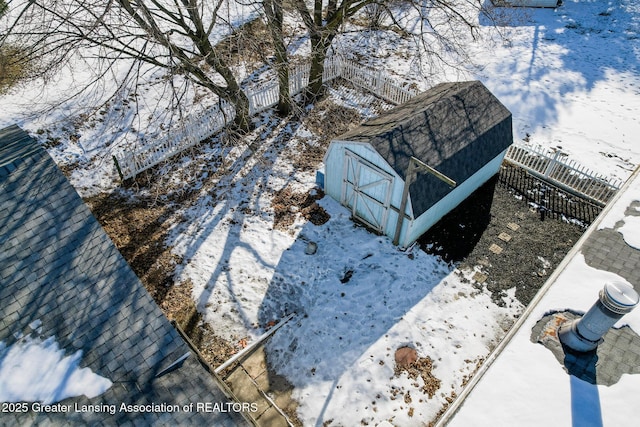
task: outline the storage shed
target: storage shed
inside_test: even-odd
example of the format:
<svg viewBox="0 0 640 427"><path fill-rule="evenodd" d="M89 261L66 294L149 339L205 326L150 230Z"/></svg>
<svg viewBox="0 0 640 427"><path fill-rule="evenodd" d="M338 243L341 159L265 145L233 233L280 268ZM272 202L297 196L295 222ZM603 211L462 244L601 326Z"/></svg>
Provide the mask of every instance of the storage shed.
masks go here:
<svg viewBox="0 0 640 427"><path fill-rule="evenodd" d="M346 133L332 141L325 156L325 192L351 210L353 218L365 224L372 229L393 239L395 244L407 247L496 173L512 140L511 114L489 90L479 81L440 84L425 92ZM401 210L405 214L398 220Z"/></svg>

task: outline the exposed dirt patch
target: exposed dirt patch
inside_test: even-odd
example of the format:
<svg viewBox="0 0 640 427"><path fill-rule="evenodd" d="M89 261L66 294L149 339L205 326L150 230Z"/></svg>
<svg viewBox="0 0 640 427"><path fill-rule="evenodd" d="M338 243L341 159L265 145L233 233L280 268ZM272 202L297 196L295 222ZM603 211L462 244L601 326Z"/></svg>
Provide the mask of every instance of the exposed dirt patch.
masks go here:
<svg viewBox="0 0 640 427"><path fill-rule="evenodd" d="M22 79L28 75L30 63L25 59L25 53L18 48L5 44L0 49L0 95L17 83Z"/></svg>
<svg viewBox="0 0 640 427"><path fill-rule="evenodd" d="M190 282L174 285L173 273L180 259L172 253L170 247L165 246L168 228L172 212L171 206L154 203L148 200L131 200L121 194L113 193L96 196L85 200L100 223L141 281L147 290L168 318L175 321L200 351L207 362L215 367L221 364L240 349L216 335L209 324L205 323L197 310L191 294L192 288Z"/></svg>
<svg viewBox="0 0 640 427"><path fill-rule="evenodd" d="M223 363L240 350L240 346L232 344L216 335L211 326L203 320L201 313L199 313L192 297L192 285L188 280L179 285L175 285L170 288L160 306L163 311L168 318L176 322L178 326L182 329L207 362L215 368Z"/></svg>
<svg viewBox="0 0 640 427"><path fill-rule="evenodd" d="M99 195L85 200L95 216L156 302L160 305L164 300L173 282L172 276L174 268L180 259L171 253L171 248L166 247L164 242L167 236L169 214L168 205L153 204L149 201L143 200L129 200L123 195L116 193Z"/></svg>
<svg viewBox="0 0 640 427"><path fill-rule="evenodd" d="M422 391L431 399L439 389L441 384L441 380L432 375L433 365L433 361L427 356L406 364L397 364L394 369L395 376L400 376L404 372L406 372L409 378L414 380L421 376L423 382ZM405 402L409 393L407 391L404 395Z"/></svg>
<svg viewBox="0 0 640 427"><path fill-rule="evenodd" d="M331 140L338 136L359 125L363 118L357 110L336 104L330 98L319 101L315 106L303 120L302 123L315 135L319 138L322 147L326 148ZM316 163L316 166L322 160L321 156Z"/></svg>
<svg viewBox="0 0 640 427"><path fill-rule="evenodd" d="M274 52L269 30L266 24L262 19L258 18L247 22L239 27L230 35L216 45L216 51L221 55L225 57L230 65L246 64L248 62L253 66L262 65L268 62L266 58Z"/></svg>
<svg viewBox="0 0 640 427"><path fill-rule="evenodd" d="M312 109L302 112L298 118L293 118L296 127L301 126L312 132L313 136L296 138L296 143L289 146L282 154L289 160L296 171L301 172L314 172L321 164L330 142L338 136L359 125L365 119L357 110L336 104L331 98L326 98L317 102Z"/></svg>
<svg viewBox="0 0 640 427"><path fill-rule="evenodd" d="M141 172L135 177L125 181L122 186L133 192L139 194L143 193L147 203L152 205L159 204L184 207L188 204L194 203L204 189L204 185L210 184L207 189L211 195L215 197L215 191L210 186L215 184L220 175L227 171L229 160L219 153L212 154L212 147L215 146L225 152L228 148L237 143L236 135L232 132L226 130L215 135L212 139L204 141L182 152L180 156L175 156L151 168ZM183 162L183 158L191 159ZM207 177L206 181L203 177Z"/></svg>
<svg viewBox="0 0 640 427"><path fill-rule="evenodd" d="M298 214L315 225L321 225L325 223L329 220L330 216L322 207L318 205L317 201L324 197L324 193L320 190L316 190L313 194L309 193L295 192L289 187L286 187L281 190L276 192L272 200L272 207L274 211L274 228L281 230L287 230L295 221Z"/></svg>

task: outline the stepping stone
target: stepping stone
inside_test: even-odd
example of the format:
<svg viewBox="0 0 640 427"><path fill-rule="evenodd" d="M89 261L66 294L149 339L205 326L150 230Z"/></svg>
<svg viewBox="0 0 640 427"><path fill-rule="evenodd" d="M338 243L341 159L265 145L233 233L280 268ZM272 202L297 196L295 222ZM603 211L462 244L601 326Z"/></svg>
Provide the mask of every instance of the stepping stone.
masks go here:
<svg viewBox="0 0 640 427"><path fill-rule="evenodd" d="M488 258L486 256L477 261L479 266L490 267L491 265L491 264Z"/></svg>
<svg viewBox="0 0 640 427"><path fill-rule="evenodd" d="M503 248L495 244L492 244L489 248L490 251L495 254L499 254L502 253L503 249Z"/></svg>
<svg viewBox="0 0 640 427"><path fill-rule="evenodd" d="M239 364L225 380L228 385L235 396L240 402L254 402L257 406L257 411L251 415L258 416L267 410L272 404L259 392L257 385L243 368Z"/></svg>
<svg viewBox="0 0 640 427"><path fill-rule="evenodd" d="M251 378L257 378L266 371L266 359L263 348L259 347L241 363L246 372L248 373Z"/></svg>
<svg viewBox="0 0 640 427"><path fill-rule="evenodd" d="M508 234L504 232L503 232L498 235L498 237L499 239L505 242L509 242L511 240L511 236Z"/></svg>
<svg viewBox="0 0 640 427"><path fill-rule="evenodd" d="M518 224L511 222L507 224L507 227L512 231L516 231L521 227Z"/></svg>
<svg viewBox="0 0 640 427"><path fill-rule="evenodd" d="M485 274L480 272L475 272L475 273L472 278L472 280L473 280L480 284L484 283L488 278L489 277Z"/></svg>
<svg viewBox="0 0 640 427"><path fill-rule="evenodd" d="M258 426L279 427L287 427L290 425L287 421L280 413L276 408L272 406L259 416L256 420Z"/></svg>

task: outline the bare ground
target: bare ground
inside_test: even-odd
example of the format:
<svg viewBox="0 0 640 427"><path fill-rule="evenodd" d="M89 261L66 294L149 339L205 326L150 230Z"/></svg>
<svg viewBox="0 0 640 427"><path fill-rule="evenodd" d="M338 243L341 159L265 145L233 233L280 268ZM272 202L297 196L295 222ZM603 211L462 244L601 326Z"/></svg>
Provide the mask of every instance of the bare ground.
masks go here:
<svg viewBox="0 0 640 427"><path fill-rule="evenodd" d="M155 301L170 320L174 320L196 346L207 362L214 367L220 365L239 350L238 346L230 343L216 335L210 326L202 320L202 316L197 310L191 294L191 284L187 282L174 287L173 274L176 266L181 260L171 252L171 247L165 246L166 236L172 214L171 205L163 205L144 199L132 200L116 192L109 194L103 194L86 200L93 213Z"/></svg>

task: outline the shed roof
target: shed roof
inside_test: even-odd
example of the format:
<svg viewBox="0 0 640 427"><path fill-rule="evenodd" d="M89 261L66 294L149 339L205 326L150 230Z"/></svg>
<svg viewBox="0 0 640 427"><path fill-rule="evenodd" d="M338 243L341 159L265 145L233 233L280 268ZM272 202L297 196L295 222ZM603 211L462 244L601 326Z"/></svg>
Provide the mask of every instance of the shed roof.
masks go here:
<svg viewBox="0 0 640 427"><path fill-rule="evenodd" d="M96 405L185 404L199 402L223 402L227 400L214 380L192 355L180 368L156 379L157 374L191 350L165 317L76 192L45 150L16 125L0 130L0 340L10 347L21 333L29 334L35 320L41 325L38 335L44 339L53 337L68 354L83 350L81 365L112 381L113 385L103 394L95 398L77 397L70 401ZM171 413L160 412L74 413L5 414L15 425L36 424L121 424L128 421L133 424L217 425L232 426L242 424L244 419L231 413L195 413L179 411Z"/></svg>
<svg viewBox="0 0 640 427"><path fill-rule="evenodd" d="M511 112L479 81L468 82L442 83L348 132L337 138L339 140L369 142L403 179L411 157L413 156L459 183L463 182L512 144ZM429 174L420 174L410 189L411 200L415 217L425 212L451 190L445 183Z"/></svg>

